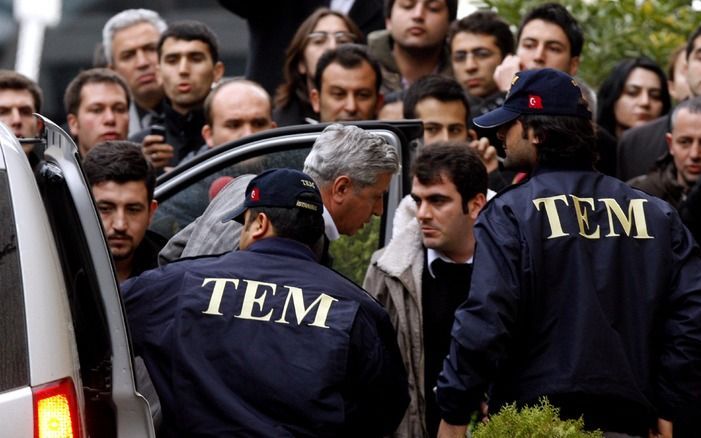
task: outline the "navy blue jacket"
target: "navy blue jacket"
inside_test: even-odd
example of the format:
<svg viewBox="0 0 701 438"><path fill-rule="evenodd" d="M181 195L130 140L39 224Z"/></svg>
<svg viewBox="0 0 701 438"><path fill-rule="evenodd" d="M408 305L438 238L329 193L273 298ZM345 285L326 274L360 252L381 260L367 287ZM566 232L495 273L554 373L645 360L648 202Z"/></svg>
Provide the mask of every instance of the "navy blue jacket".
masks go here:
<svg viewBox="0 0 701 438"><path fill-rule="evenodd" d="M399 423L408 404L407 379L390 320L382 306L355 284L316 262L309 248L289 239L269 238L252 244L246 251L231 252L221 256L185 259L145 273L123 285L123 294L135 352L143 357L162 403L165 434L172 436L379 436L392 431Z"/></svg>
<svg viewBox="0 0 701 438"><path fill-rule="evenodd" d="M701 396L701 260L692 237L669 204L597 172L582 170L559 171L539 169L529 181L498 194L483 210L475 226L476 247L470 297L456 312L451 349L438 382L438 400L444 419L453 424L467 424L471 410L476 409L490 383L490 413L504 402L535 401L542 395L571 401L592 400L594 408L608 406L624 411L645 413L648 422L658 415L671 420L679 408L697 402Z"/></svg>

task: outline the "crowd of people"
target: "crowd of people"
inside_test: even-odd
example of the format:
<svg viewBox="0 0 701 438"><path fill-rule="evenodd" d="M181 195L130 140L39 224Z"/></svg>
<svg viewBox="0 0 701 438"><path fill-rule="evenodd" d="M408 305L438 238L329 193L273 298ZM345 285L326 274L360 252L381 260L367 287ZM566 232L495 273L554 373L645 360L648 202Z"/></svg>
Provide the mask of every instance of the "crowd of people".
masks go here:
<svg viewBox="0 0 701 438"><path fill-rule="evenodd" d="M342 436L463 437L474 412L486 417L512 401L527 405L546 395L565 418L583 417L587 429L598 428L610 436L699 436L701 426L701 259L697 243L701 236L701 27L671 55L666 69L644 55L621 60L595 92L577 76L585 35L577 19L559 3L543 3L525 13L520 23L507 23L493 11L481 10L457 19L457 0L411 0L299 1L272 11L266 3L221 1L222 6L248 20L251 46L245 77L226 77L216 34L204 23L190 20L168 23L151 9L128 9L110 18L103 27L104 64L80 72L65 90L66 127L78 146L122 287L135 350L147 368L138 369L141 388L154 385L149 397L160 436ZM155 177L213 148L273 127L330 122L315 142L302 170L280 169L225 180L216 188L205 213L169 240L148 229L158 205L153 198ZM328 245L341 235L352 236L384 209L383 197L401 162L394 147L348 121L421 119L424 140L411 164L412 190L395 211L391 242L372 256L362 288L334 272ZM38 126L31 113L42 111L42 93L36 83L17 72L0 70L0 118L17 137L36 137ZM29 145L24 149L31 165L39 159Z"/></svg>

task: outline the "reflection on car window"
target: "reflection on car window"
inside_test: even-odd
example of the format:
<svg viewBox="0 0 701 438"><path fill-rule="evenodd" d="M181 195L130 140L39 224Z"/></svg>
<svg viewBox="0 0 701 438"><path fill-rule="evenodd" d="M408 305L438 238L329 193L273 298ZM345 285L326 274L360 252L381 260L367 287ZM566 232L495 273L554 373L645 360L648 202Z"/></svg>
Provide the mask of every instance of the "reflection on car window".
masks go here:
<svg viewBox="0 0 701 438"><path fill-rule="evenodd" d="M4 334L0 338L0 392L28 385L29 378L27 354L27 343L24 308L24 300L17 244L17 236L6 171L0 171L0 225L0 280L0 333Z"/></svg>
<svg viewBox="0 0 701 438"><path fill-rule="evenodd" d="M211 186L222 177L236 177L243 174L258 173L271 168L286 167L302 170L305 159L312 146L308 143L302 147L274 152L263 151L260 155L235 164L229 165L223 169L206 172L201 175L175 194L165 199L159 200L159 207L150 228L165 237L170 238L193 221L203 213L209 203ZM361 284L373 251L379 248L379 237L380 219L376 218L354 237L344 237L332 243L330 249L333 259L333 268L356 282ZM232 199L232 207L237 201Z"/></svg>
<svg viewBox="0 0 701 438"><path fill-rule="evenodd" d="M287 167L301 170L310 147L274 152L270 152L264 155L257 156L228 166L221 170L213 170L200 176L186 187L167 199L161 201L150 228L165 237L170 238L202 214L208 205L216 182L222 178L239 176L245 174L258 174L267 169L278 167Z"/></svg>

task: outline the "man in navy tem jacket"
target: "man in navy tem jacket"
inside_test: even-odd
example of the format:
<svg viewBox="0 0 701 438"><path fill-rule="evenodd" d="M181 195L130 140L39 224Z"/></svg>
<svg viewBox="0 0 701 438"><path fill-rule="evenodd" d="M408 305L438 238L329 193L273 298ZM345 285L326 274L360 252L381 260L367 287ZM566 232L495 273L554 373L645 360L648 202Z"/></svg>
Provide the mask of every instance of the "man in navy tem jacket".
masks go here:
<svg viewBox="0 0 701 438"><path fill-rule="evenodd" d="M484 207L474 229L476 245L470 295L456 312L450 351L438 381L437 396L442 418L440 437L463 436L471 410L478 409L485 393L489 391L489 411L495 414L504 403L535 404L544 395L568 418L583 416L586 428L645 437L650 429L670 437L673 424L699 406L701 395L701 262L697 245L671 205L593 170L595 137L590 113L579 88L569 75L550 69L517 72L503 106L474 120L479 127L498 128L507 152L506 165L532 171L530 180L501 192Z"/></svg>
<svg viewBox="0 0 701 438"><path fill-rule="evenodd" d="M408 404L407 380L390 320L383 308L361 288L317 262L310 247L323 235L322 200L314 182L305 173L288 169L273 169L259 175L248 184L244 203L224 219L244 222L239 250L220 256L185 259L145 273L122 286L135 352L144 359L163 405L164 436L329 436L379 436L391 432L399 423Z"/></svg>

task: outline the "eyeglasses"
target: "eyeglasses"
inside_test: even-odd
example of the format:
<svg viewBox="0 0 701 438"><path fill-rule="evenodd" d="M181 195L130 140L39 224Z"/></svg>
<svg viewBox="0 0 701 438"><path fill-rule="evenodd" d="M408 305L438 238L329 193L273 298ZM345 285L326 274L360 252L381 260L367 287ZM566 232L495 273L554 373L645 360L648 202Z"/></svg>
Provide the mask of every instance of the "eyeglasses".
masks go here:
<svg viewBox="0 0 701 438"><path fill-rule="evenodd" d="M471 55L476 61L480 60L484 60L494 55L494 53L490 50L482 48L478 48L471 51L460 50L456 51L452 55L452 61L458 63L465 62Z"/></svg>
<svg viewBox="0 0 701 438"><path fill-rule="evenodd" d="M354 43L357 39L355 35L351 33L343 31L333 32L319 31L315 31L307 35L308 41L313 44L319 44L319 45L327 43L329 37L333 38L336 44Z"/></svg>

